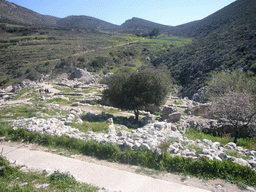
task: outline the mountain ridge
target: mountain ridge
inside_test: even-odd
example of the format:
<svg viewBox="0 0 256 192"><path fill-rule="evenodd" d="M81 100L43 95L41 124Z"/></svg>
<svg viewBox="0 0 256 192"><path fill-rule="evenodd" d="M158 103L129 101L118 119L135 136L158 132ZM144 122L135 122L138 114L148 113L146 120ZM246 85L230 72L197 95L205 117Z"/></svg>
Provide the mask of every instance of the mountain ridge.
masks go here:
<svg viewBox="0 0 256 192"><path fill-rule="evenodd" d="M122 25L116 25L106 21L96 18L89 16L82 15L78 16L68 16L64 18L59 18L51 16L46 15L42 15L26 8L17 5L9 2L5 0L0 0L0 22L14 23L17 24L39 25L48 26L84 28L93 28L97 30L107 30L114 31L114 30L121 31L119 30L128 31L145 29L147 30L151 30L154 28L159 28L163 32L171 34L177 36L198 37L202 37L208 34L228 22L231 22L241 17L241 12L237 15L232 12L233 9L237 10L241 4L247 3L252 0L238 0L232 3L210 15L200 20L194 21L177 26L165 25L157 23L144 19L136 17L126 20ZM3 10L3 3L8 8ZM20 11L20 14L16 13Z"/></svg>
<svg viewBox="0 0 256 192"><path fill-rule="evenodd" d="M57 21L57 25L62 27L81 28L88 28L100 30L114 30L119 28L119 26L93 17L89 16L82 15L76 16L77 15L73 15L64 18Z"/></svg>
<svg viewBox="0 0 256 192"><path fill-rule="evenodd" d="M170 32L174 35L182 34L182 35L190 37L201 37L205 36L211 32L223 26L223 25L231 23L241 19L241 18L245 18L245 15L252 15L252 13L255 17L256 9L256 5L254 1L252 0L236 0L236 1L230 4L210 15L200 20L194 21L177 26L173 27Z"/></svg>
<svg viewBox="0 0 256 192"><path fill-rule="evenodd" d="M131 18L133 19L129 19L124 22L124 23L120 25L121 28L125 30L127 29L131 30L138 29L149 29L158 28L164 30L165 30L172 27L172 26L165 25L157 23L151 21L136 17Z"/></svg>
<svg viewBox="0 0 256 192"><path fill-rule="evenodd" d="M26 8L7 1L5 0L0 0L0 23L20 24L25 25L44 26L54 26L59 18L57 17L47 15L43 15Z"/></svg>

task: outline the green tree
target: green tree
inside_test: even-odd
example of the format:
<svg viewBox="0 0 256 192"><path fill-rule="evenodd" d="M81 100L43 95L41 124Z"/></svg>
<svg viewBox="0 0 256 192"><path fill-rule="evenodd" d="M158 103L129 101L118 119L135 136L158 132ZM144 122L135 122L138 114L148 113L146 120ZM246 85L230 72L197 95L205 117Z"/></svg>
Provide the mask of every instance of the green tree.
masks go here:
<svg viewBox="0 0 256 192"><path fill-rule="evenodd" d="M133 71L129 68L125 68L118 71L107 79L106 84L108 85L108 89L103 92L104 98L108 100L112 105L121 109L129 110L133 110L135 115L135 121L138 122L139 113L139 109L146 106L150 104L154 104L158 106L164 103L167 95L170 90L170 79L167 74L160 70L150 68L137 70L138 71Z"/></svg>
<svg viewBox="0 0 256 192"><path fill-rule="evenodd" d="M153 29L149 34L149 36L153 36L157 37L158 36L160 32L159 27L158 29L157 27Z"/></svg>
<svg viewBox="0 0 256 192"><path fill-rule="evenodd" d="M252 122L253 118L256 114L255 96L256 90L256 79L248 74L242 72L234 71L232 72L222 72L213 74L211 78L208 81L209 97L212 102L212 104L208 112L209 116L219 119L226 119L232 126L233 134L235 144L239 136L249 136L250 132L249 125Z"/></svg>
<svg viewBox="0 0 256 192"><path fill-rule="evenodd" d="M243 92L247 92L253 95L256 95L256 78L252 74L238 71L223 71L221 72L213 73L209 79L207 80L207 84L209 91L208 96L210 99L226 93L230 91Z"/></svg>

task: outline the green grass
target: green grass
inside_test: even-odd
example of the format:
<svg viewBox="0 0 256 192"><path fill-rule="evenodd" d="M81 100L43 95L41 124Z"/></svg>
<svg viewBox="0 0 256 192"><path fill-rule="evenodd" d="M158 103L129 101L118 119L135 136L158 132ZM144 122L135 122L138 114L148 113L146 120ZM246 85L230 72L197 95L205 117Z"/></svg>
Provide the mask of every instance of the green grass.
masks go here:
<svg viewBox="0 0 256 192"><path fill-rule="evenodd" d="M49 38L49 36L47 35L42 35L38 36L29 36L15 37L7 39L4 39L0 41L7 42L15 42L19 41L32 40L40 40Z"/></svg>
<svg viewBox="0 0 256 192"><path fill-rule="evenodd" d="M37 143L49 147L63 149L86 155L92 156L101 159L134 165L138 165L144 167L152 169L166 171L174 173L182 173L186 175L190 175L206 179L211 179L220 178L232 183L251 185L256 185L256 172L248 167L239 165L227 160L219 161L213 161L206 159L199 159L195 161L193 160L181 157L171 157L169 153L165 152L160 156L155 156L152 151L136 150L124 150L113 144L107 143L100 143L93 141L84 142L73 138L69 139L67 137L63 136L59 138L44 134L25 131L24 129L19 129L15 131L10 128L8 124L4 123L0 123L1 129L0 136L6 136L7 139L14 141L19 141L24 140L24 142Z"/></svg>
<svg viewBox="0 0 256 192"><path fill-rule="evenodd" d="M66 88L58 86L54 86L54 88L65 93L67 93L80 92L78 91L73 88Z"/></svg>
<svg viewBox="0 0 256 192"><path fill-rule="evenodd" d="M174 104L177 105L183 105L183 101L181 100L174 100Z"/></svg>
<svg viewBox="0 0 256 192"><path fill-rule="evenodd" d="M107 109L109 110L104 109L104 112L108 114L114 114L119 112L119 110L111 109Z"/></svg>
<svg viewBox="0 0 256 192"><path fill-rule="evenodd" d="M112 68L111 73L116 73L120 67L117 67L113 69ZM137 70L137 67L128 67L130 68L134 71Z"/></svg>
<svg viewBox="0 0 256 192"><path fill-rule="evenodd" d="M82 124L74 124L73 127L78 128L81 132L85 132L90 131L104 133L108 133L109 124L106 122L85 122Z"/></svg>
<svg viewBox="0 0 256 192"><path fill-rule="evenodd" d="M192 129L187 129L185 135L189 139L193 140L200 139L200 140L207 139L211 140L214 142L219 142L223 145L225 145L230 142L233 142L234 140L234 138L230 138L230 136L223 134L223 136L212 136L214 135L204 133L201 131L196 130ZM239 146L246 148L250 150L256 150L256 139L254 138L239 138L236 144Z"/></svg>
<svg viewBox="0 0 256 192"><path fill-rule="evenodd" d="M1 109L0 116L2 116L2 118L13 119L22 118L20 117L27 118L28 118L36 116L35 113L41 111L37 108L32 106L26 105L21 104L21 105L14 107L2 107Z"/></svg>
<svg viewBox="0 0 256 192"><path fill-rule="evenodd" d="M0 175L0 191L20 191L24 192L45 191L59 191L57 192L66 191L82 191L95 192L99 190L99 188L87 184L81 183L76 181L75 178L68 173L63 173L56 171L48 177L46 172L31 172L33 171L27 172L23 172L17 167L10 166L9 162L2 157L0 157L0 168L1 166ZM42 189L37 189L36 186L38 184L48 184L48 186Z"/></svg>
<svg viewBox="0 0 256 192"><path fill-rule="evenodd" d="M20 99L22 95L32 90L32 88L26 88L22 89L15 97L14 100L16 100ZM31 94L30 95L31 97Z"/></svg>
<svg viewBox="0 0 256 192"><path fill-rule="evenodd" d="M65 99L59 98L53 98L55 99L51 99L46 102L51 103L57 103L63 105L67 105L72 103L74 101L69 101Z"/></svg>

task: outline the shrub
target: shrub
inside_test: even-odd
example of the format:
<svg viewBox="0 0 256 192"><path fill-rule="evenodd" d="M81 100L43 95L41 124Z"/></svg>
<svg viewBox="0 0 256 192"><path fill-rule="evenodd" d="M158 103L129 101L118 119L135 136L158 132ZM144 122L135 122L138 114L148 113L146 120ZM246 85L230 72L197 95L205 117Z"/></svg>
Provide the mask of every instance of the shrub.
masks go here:
<svg viewBox="0 0 256 192"><path fill-rule="evenodd" d="M84 57L80 57L76 60L83 63L84 61L85 63L85 58Z"/></svg>
<svg viewBox="0 0 256 192"><path fill-rule="evenodd" d="M73 187L78 184L74 177L68 173L62 173L58 171L54 171L54 173L50 175L50 179L49 177L51 184L52 184L56 187L63 190L64 189L68 188L72 186Z"/></svg>

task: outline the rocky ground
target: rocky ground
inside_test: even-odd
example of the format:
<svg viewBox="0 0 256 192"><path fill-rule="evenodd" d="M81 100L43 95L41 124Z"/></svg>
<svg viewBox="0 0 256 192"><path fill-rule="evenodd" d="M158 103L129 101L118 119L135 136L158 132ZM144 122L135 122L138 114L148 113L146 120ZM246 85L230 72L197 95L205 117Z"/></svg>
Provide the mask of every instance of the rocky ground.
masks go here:
<svg viewBox="0 0 256 192"><path fill-rule="evenodd" d="M93 140L100 142L113 143L127 149L137 149L142 148L148 150L152 150L157 155L161 155L163 149L167 148L168 152L173 156L182 156L188 158L195 159L204 157L214 160L220 160L227 159L236 163L250 167L256 171L256 151L246 149L239 147L234 143L229 143L223 146L218 142L213 142L207 139L201 140L190 140L182 135L187 129L192 128L199 129L217 127L219 126L217 121L203 118L199 115L207 106L207 105L180 98L170 97L166 105L159 108L155 108L156 111L162 113L162 117L142 111L141 127L137 127L133 124L132 112L126 111L121 111L117 109L97 103L101 98L101 93L105 86L96 83L95 77L91 76L85 78L84 75L88 72L76 70L70 77L66 75L50 81L38 82L24 81L18 85L2 89L0 94L1 102L1 108L8 108L20 106L29 106L32 110L40 106L42 110L29 118L20 117L18 118L12 118L16 113L1 114L2 121L10 121L14 129L21 128L31 131L50 134L59 137L63 135L84 141ZM171 174L163 173L154 173L153 171L135 167L110 163L83 156L75 156L78 158L93 161L122 169L138 172L145 174L149 172L151 176L167 180L173 180L190 185L215 191L240 191L237 187L219 180L205 182L197 179L182 176L177 178ZM102 133L89 131L83 132L76 128L75 124L82 124L84 118L89 119L93 119L96 117L100 123L104 121L108 122L109 128L108 133ZM118 122L115 121L117 116L123 116L122 120ZM58 111L53 114L48 111ZM49 93L45 93L44 90L49 90ZM21 90L27 90L23 94ZM39 94L39 90L44 91ZM249 191L254 191L251 187ZM59 104L57 101L63 101ZM112 111L107 113L104 111ZM236 154L236 156L229 155ZM131 129L136 127L137 129Z"/></svg>

